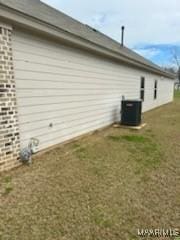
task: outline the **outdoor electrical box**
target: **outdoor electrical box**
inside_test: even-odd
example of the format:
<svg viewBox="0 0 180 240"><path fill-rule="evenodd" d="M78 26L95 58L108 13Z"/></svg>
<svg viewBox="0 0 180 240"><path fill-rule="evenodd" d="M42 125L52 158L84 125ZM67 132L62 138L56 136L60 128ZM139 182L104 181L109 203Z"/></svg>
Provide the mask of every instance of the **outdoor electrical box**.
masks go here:
<svg viewBox="0 0 180 240"><path fill-rule="evenodd" d="M142 101L140 100L122 100L121 105L121 123L122 125L133 126L139 126L141 124L142 114Z"/></svg>

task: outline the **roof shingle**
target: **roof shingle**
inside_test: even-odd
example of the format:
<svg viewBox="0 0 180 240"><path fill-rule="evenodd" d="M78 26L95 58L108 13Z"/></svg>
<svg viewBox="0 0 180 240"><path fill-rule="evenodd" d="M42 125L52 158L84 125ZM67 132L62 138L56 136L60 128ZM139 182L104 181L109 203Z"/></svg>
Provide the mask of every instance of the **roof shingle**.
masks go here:
<svg viewBox="0 0 180 240"><path fill-rule="evenodd" d="M159 70L165 73L160 67L148 60L126 47L121 45L121 44L100 32L82 23L51 7L47 5L39 0L0 0L0 4L7 6L18 11L47 23L77 36L101 46L105 47L107 49L115 52L140 63L147 65L157 70Z"/></svg>

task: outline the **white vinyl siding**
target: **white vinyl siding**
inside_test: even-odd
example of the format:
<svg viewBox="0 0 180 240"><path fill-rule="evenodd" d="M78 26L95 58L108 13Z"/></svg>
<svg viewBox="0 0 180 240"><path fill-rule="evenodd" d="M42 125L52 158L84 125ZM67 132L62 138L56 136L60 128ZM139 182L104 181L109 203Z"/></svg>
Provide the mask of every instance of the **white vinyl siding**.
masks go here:
<svg viewBox="0 0 180 240"><path fill-rule="evenodd" d="M15 67L15 73L18 103L19 120L20 124L21 143L22 147L27 146L29 139L33 137L38 138L40 142L39 150L52 146L93 130L103 127L120 120L120 104L123 94L126 98L135 99L139 98L140 86L140 76L145 76L146 80L144 110L145 111L162 104L172 101L173 81L164 79L152 74L121 65L108 59L94 55L85 51L71 47L67 47L58 43L15 30L13 37L13 48ZM158 100L154 103L153 97L154 93L154 78L158 79ZM49 127L52 123L53 127Z"/></svg>

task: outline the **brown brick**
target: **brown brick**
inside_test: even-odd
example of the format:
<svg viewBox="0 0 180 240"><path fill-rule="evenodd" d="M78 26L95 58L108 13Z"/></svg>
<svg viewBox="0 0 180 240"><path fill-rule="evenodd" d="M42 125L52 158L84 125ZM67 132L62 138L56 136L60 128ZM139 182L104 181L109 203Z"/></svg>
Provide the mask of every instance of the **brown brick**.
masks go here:
<svg viewBox="0 0 180 240"><path fill-rule="evenodd" d="M2 27L0 27L0 125L1 123L0 130L1 128L0 135L0 172L11 169L11 168L16 167L20 165L19 157L20 147L19 133L18 120L18 114L17 110L15 85L14 74L13 60L12 45L12 31Z"/></svg>

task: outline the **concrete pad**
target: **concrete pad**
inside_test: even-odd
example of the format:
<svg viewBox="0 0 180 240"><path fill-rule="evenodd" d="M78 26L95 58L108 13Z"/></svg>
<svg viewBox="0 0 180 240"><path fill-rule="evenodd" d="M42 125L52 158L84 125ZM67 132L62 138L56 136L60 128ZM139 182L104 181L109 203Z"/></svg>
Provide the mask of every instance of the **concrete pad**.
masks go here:
<svg viewBox="0 0 180 240"><path fill-rule="evenodd" d="M113 125L114 128L116 128L132 129L135 130L140 130L146 126L148 124L144 123L140 124L142 125L137 126L133 126L121 125L121 123L117 124L119 123Z"/></svg>

